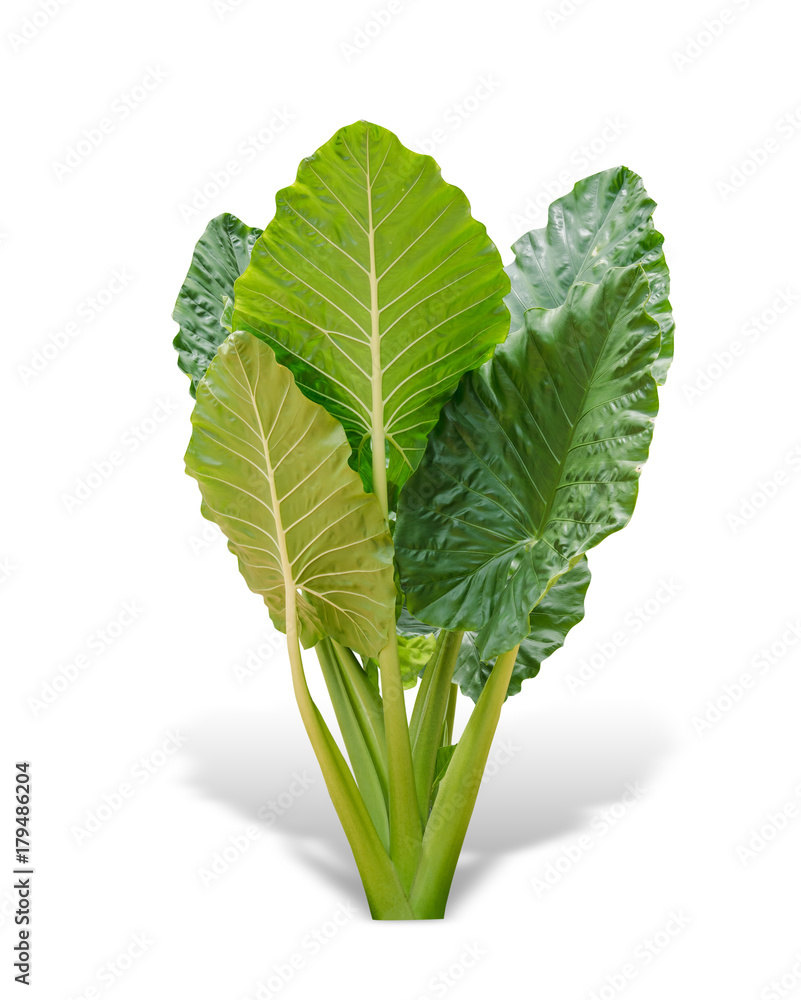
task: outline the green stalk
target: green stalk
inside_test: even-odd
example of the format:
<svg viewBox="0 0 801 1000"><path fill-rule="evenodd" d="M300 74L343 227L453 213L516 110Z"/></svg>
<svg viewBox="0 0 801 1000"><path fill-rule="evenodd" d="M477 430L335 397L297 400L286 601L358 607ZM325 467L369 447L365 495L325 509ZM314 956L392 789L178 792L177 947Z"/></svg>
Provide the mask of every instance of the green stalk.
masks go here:
<svg viewBox="0 0 801 1000"><path fill-rule="evenodd" d="M411 886L417 866L422 838L422 823L417 804L416 789L396 636L393 632L389 644L378 654L384 715L389 785L390 856L397 870L402 886L408 891Z"/></svg>
<svg viewBox="0 0 801 1000"><path fill-rule="evenodd" d="M428 819L431 790L435 774L437 752L442 743L443 726L448 706L453 674L462 640L463 631L446 632L437 652L424 671L421 687L415 702L410 729L410 735L418 805L424 825Z"/></svg>
<svg viewBox="0 0 801 1000"><path fill-rule="evenodd" d="M409 888L415 872L422 838L422 825L416 802L415 783L396 635L393 631L388 643L378 656L384 712L385 729L388 757L389 791L390 853L405 889ZM380 311L378 299L378 275L376 266L375 241L369 154L368 147L367 162L367 181L370 309L371 321L371 439L373 488L387 525L389 517L383 384L383 362L381 354Z"/></svg>
<svg viewBox="0 0 801 1000"><path fill-rule="evenodd" d="M473 810L491 745L508 688L519 646L498 658L461 737L439 788L425 832L418 871L411 892L411 903L416 918L438 918L444 915L448 895L466 832Z"/></svg>
<svg viewBox="0 0 801 1000"><path fill-rule="evenodd" d="M449 745L455 742L454 738L455 714L458 694L459 689L458 684L452 682L449 695L442 745Z"/></svg>
<svg viewBox="0 0 801 1000"><path fill-rule="evenodd" d="M380 782L385 801L388 802L387 756L382 701L377 685L370 679L352 651L331 639L331 644L337 655L341 670L340 675L356 715Z"/></svg>
<svg viewBox="0 0 801 1000"><path fill-rule="evenodd" d="M370 816L385 849L389 848L389 828L385 794L371 750L365 738L362 719L350 697L343 678L343 668L338 653L330 639L324 637L316 646L318 658L356 781Z"/></svg>
<svg viewBox="0 0 801 1000"><path fill-rule="evenodd" d="M287 588L287 644L292 670L293 687L303 723L322 771L329 794L352 850L373 919L412 919L414 915L411 909L408 896L400 882L396 870L383 846L348 766L310 694L303 669L298 637L294 592Z"/></svg>

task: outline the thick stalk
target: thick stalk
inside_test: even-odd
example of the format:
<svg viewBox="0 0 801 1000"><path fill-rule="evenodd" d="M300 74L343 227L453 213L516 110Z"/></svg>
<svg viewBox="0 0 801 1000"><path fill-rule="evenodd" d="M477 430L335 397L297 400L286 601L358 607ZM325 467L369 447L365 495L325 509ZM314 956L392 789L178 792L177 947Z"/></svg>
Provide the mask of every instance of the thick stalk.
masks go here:
<svg viewBox="0 0 801 1000"><path fill-rule="evenodd" d="M498 658L461 737L438 791L425 832L418 871L411 892L412 907L416 918L438 918L444 915L448 894L476 799L518 651L516 647Z"/></svg>
<svg viewBox="0 0 801 1000"><path fill-rule="evenodd" d="M384 714L389 785L390 854L404 889L410 888L417 866L422 838L422 823L417 803L416 789L396 637L393 633L389 644L378 654Z"/></svg>
<svg viewBox="0 0 801 1000"><path fill-rule="evenodd" d="M350 845L365 891L373 919L412 919L413 915L406 892L400 882L396 871L380 840L348 766L310 694L304 673L298 639L294 596L287 587L287 643L292 670L293 687L303 723L322 771L328 792Z"/></svg>
<svg viewBox="0 0 801 1000"><path fill-rule="evenodd" d="M385 790L382 786L373 753L365 737L364 713L359 711L360 705L352 701L343 676L344 670L333 641L324 637L316 646L318 659L357 784L374 825L385 848L389 849L389 832Z"/></svg>
<svg viewBox="0 0 801 1000"><path fill-rule="evenodd" d="M378 656L384 712L389 782L390 855L405 889L409 888L415 872L422 838L422 824L417 805L411 751L396 636L393 630L390 640ZM371 308L371 439L373 486L387 524L389 516L384 416L383 367L381 348L380 315L372 204L372 187L368 144L366 160L366 185L368 217L369 281Z"/></svg>
<svg viewBox="0 0 801 1000"><path fill-rule="evenodd" d="M385 801L388 801L387 755L382 701L378 688L378 678L372 681L351 650L331 639L332 646L336 652L341 669L340 675L356 714L380 781Z"/></svg>
<svg viewBox="0 0 801 1000"><path fill-rule="evenodd" d="M442 743L442 735L454 671L463 635L463 631L453 631L445 634L439 653L427 667L423 677L430 673L429 682L420 692L414 706L410 734L418 804L424 826L428 819L431 790L435 774L437 752Z"/></svg>
<svg viewBox="0 0 801 1000"><path fill-rule="evenodd" d="M455 714L459 688L458 684L452 682L450 689L442 744L446 746L454 743Z"/></svg>

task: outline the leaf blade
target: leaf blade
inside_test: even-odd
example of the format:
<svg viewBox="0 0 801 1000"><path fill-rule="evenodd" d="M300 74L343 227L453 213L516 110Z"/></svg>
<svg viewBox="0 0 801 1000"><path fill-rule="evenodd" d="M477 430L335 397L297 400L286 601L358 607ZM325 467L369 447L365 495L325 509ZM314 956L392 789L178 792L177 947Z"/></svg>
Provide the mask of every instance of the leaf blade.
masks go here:
<svg viewBox="0 0 801 1000"><path fill-rule="evenodd" d="M359 479L348 465L350 450L340 425L322 408L311 402L296 388L291 372L277 363L270 348L244 331L229 335L201 381L192 418L193 431L186 457L187 472L198 480L203 498L203 513L222 527L250 589L262 596L277 627L286 632L286 585L297 592L298 616L305 645L313 644L323 633L366 655L375 655L385 645L394 622L394 590L391 541L375 497L364 493Z"/></svg>
<svg viewBox="0 0 801 1000"><path fill-rule="evenodd" d="M590 573L586 556L582 556L576 566L562 575L534 608L529 617L530 632L521 642L507 692L508 697L520 692L523 681L537 676L544 660L564 644L568 632L581 621L584 615L584 600L590 581ZM490 675L494 661L482 660L477 649L475 631L464 635L454 676L462 692L476 703Z"/></svg>
<svg viewBox="0 0 801 1000"><path fill-rule="evenodd" d="M190 376L190 394L195 397L198 384L227 334L225 327L222 323L226 300L232 299L235 281L248 265L253 246L263 230L247 226L230 213L224 213L211 220L195 246L189 270L177 298L172 317L181 327L172 344L179 353L178 367Z"/></svg>
<svg viewBox="0 0 801 1000"><path fill-rule="evenodd" d="M405 148L393 133L363 121L344 128L300 165L296 182L277 194L277 213L256 245L250 266L236 283L234 325L249 329L272 346L280 362L291 368L301 389L343 423L353 450L353 463L369 491L375 480L371 440L387 450L374 459L385 463L390 502L419 462L427 434L462 373L484 362L508 330L508 313L503 299L510 286L499 257L483 226L472 218L464 193L443 181L435 161Z"/></svg>
<svg viewBox="0 0 801 1000"><path fill-rule="evenodd" d="M673 354L674 321L668 296L670 285L669 273L663 249L663 236L655 228L651 217L656 204L645 191L641 176L620 165L578 181L570 192L550 205L547 227L528 232L513 245L515 259L506 269L512 285L507 301L511 316L511 331L524 328L524 311L530 308L553 308L564 302L571 287L579 281L598 283L609 268L640 263L648 276L650 291L648 312L659 322L663 336L659 355L654 363L653 374L658 384L664 384Z"/></svg>
<svg viewBox="0 0 801 1000"><path fill-rule="evenodd" d="M430 437L423 462L403 491L394 539L401 580L410 611L424 622L444 628L476 632L479 655L486 661L512 648L529 634L529 614L556 579L588 549L629 521L636 500L639 471L647 456L658 403L651 367L660 345L660 328L645 310L650 288L641 266L610 269L598 286L582 282L572 288L563 307L529 310L526 331L515 331L483 368L466 376Z"/></svg>

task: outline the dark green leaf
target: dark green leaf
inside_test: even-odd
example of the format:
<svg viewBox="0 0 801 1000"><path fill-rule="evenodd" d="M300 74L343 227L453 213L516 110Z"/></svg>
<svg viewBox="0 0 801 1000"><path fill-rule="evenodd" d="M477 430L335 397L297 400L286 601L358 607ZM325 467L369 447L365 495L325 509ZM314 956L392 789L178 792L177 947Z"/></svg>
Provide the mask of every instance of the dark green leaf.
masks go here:
<svg viewBox="0 0 801 1000"><path fill-rule="evenodd" d="M550 205L547 228L530 231L514 244L515 261L506 268L513 287L506 301L511 313L511 331L523 328L524 310L535 307L552 308L564 302L571 287L578 281L598 283L609 268L641 263L648 277L650 288L647 312L659 322L662 333L660 352L652 372L658 384L663 384L672 358L674 322L669 301L669 274L662 247L664 237L655 230L651 216L656 204L648 195L639 176L622 165L578 181L570 193Z"/></svg>
<svg viewBox="0 0 801 1000"><path fill-rule="evenodd" d="M189 270L176 302L173 318L181 328L173 343L179 354L178 366L191 377L190 393L195 396L198 382L203 376L219 346L230 332L230 321L226 327L223 322L223 312L227 299L233 299L234 282L249 264L252 249L262 230L248 227L233 215L222 214L211 221L196 245Z"/></svg>
<svg viewBox="0 0 801 1000"><path fill-rule="evenodd" d="M564 644L567 633L584 617L584 600L590 580L590 572L586 557L582 557L575 567L559 577L529 616L530 632L521 642L506 697L520 693L523 680L535 677L543 661ZM476 702L486 682L495 661L486 662L481 659L476 648L476 632L465 632L453 680L460 685L461 691Z"/></svg>
<svg viewBox="0 0 801 1000"><path fill-rule="evenodd" d="M527 311L525 329L514 331L486 365L466 377L429 438L424 459L403 490L394 539L399 570L409 611L426 623L453 630L477 631L476 643L481 659L488 660L512 648L529 634L529 614L557 578L573 566L585 551L628 522L635 504L640 469L648 454L658 402L651 368L660 346L660 327L645 311L650 289L642 267L610 268L600 284L576 283L561 307Z"/></svg>

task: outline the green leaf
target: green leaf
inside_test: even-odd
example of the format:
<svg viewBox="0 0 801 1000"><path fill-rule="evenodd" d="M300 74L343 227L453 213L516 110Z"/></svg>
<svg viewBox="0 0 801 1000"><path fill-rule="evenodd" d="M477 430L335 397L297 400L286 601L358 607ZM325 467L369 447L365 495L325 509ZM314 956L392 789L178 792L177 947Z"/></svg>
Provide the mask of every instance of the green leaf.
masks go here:
<svg viewBox="0 0 801 1000"><path fill-rule="evenodd" d="M599 285L576 283L563 306L526 312L526 329L514 331L483 368L466 376L429 439L423 462L403 490L394 540L402 584L410 612L427 623L451 630L475 631L479 656L486 661L514 647L529 633L529 614L556 579L576 563L581 554L627 523L635 506L640 468L647 457L659 401L650 368L659 350L660 329L646 311L650 287L642 267L610 268Z"/></svg>
<svg viewBox="0 0 801 1000"><path fill-rule="evenodd" d="M583 556L574 568L560 576L529 615L530 632L521 642L506 697L520 693L523 680L536 677L543 661L564 644L567 634L584 616L584 600L590 581L590 573L587 558ZM487 662L481 659L476 646L476 632L464 633L454 678L462 692L476 702L489 676L495 661Z"/></svg>
<svg viewBox="0 0 801 1000"><path fill-rule="evenodd" d="M422 636L435 635L439 631L435 626L431 626L421 622L412 616L404 605L401 610L396 623L396 630L399 636Z"/></svg>
<svg viewBox="0 0 801 1000"><path fill-rule="evenodd" d="M659 322L662 333L660 352L652 372L658 384L664 383L673 354L674 322L669 301L669 274L662 246L664 237L655 230L651 216L656 204L646 193L641 177L622 165L578 181L570 193L550 205L547 227L529 232L514 244L515 261L506 268L512 288L507 300L511 315L511 330L524 328L524 310L535 307L551 308L563 304L571 287L577 282L598 283L609 268L641 263L648 277L650 288L647 312Z"/></svg>
<svg viewBox="0 0 801 1000"><path fill-rule="evenodd" d="M443 402L452 394L462 373L484 362L508 332L508 312L503 300L510 287L498 253L482 225L471 217L468 200L459 189L444 182L434 160L406 149L394 134L374 124L360 121L337 132L332 139L300 164L295 183L277 194L277 213L254 248L250 265L235 285L234 328L250 330L271 346L280 362L292 369L300 389L341 421L354 451L352 462L368 490L375 489L383 508L393 507L396 492L417 465Z"/></svg>
<svg viewBox="0 0 801 1000"><path fill-rule="evenodd" d="M436 635L432 633L424 635L409 636L398 634L398 647L402 682L405 689L413 688L417 683L418 679L432 656L436 645Z"/></svg>
<svg viewBox="0 0 801 1000"><path fill-rule="evenodd" d="M297 388L289 370L277 363L271 349L246 332L235 332L227 338L199 384L192 420L193 431L186 457L187 472L198 480L203 498L202 513L223 529L250 589L262 595L277 628L287 632L287 595L295 595L303 645L311 645L325 634L365 655L377 655L394 629L394 590L391 541L375 496L364 493L360 479L348 465L350 450L341 426L324 409L306 398Z"/></svg>
<svg viewBox="0 0 801 1000"><path fill-rule="evenodd" d="M227 335L223 315L226 300L233 298L234 282L249 264L252 248L263 230L248 227L233 215L222 214L211 221L196 245L189 270L176 302L173 318L181 328L173 343L179 354L178 366L191 377L190 394L195 397L198 382L204 375L219 346Z"/></svg>

